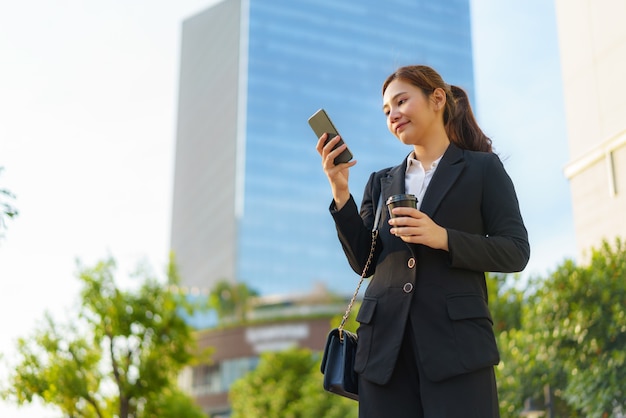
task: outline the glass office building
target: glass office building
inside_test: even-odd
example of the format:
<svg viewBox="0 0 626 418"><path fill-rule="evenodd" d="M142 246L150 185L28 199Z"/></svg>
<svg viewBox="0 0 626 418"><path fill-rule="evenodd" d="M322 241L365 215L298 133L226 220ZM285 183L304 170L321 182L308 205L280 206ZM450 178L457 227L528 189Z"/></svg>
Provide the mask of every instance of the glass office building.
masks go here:
<svg viewBox="0 0 626 418"><path fill-rule="evenodd" d="M473 99L474 92L469 0L342 0L224 0L183 22L180 73L179 102L171 235L171 246L177 259L184 284L192 288L209 289L219 280L243 281L264 295L308 293L321 283L334 292L350 295L359 277L348 266L327 209L332 197L315 148L316 139L306 120L319 108L325 108L359 162L351 171L351 189L358 204L369 173L401 162L410 151L389 134L381 107L381 84L399 65L429 64L439 71L447 82L464 87Z"/></svg>

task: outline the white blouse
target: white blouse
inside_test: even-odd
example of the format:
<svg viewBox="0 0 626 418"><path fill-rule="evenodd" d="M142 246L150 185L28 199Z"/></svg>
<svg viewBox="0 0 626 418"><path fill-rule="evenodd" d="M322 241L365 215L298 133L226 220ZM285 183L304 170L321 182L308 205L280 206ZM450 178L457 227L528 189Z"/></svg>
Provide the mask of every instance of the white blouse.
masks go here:
<svg viewBox="0 0 626 418"><path fill-rule="evenodd" d="M434 161L433 162L428 170L425 170L420 161L415 158L414 151L407 157L407 166L405 174L405 187L406 193L415 195L417 198L417 209L420 209L421 203L429 184L440 161L443 155Z"/></svg>

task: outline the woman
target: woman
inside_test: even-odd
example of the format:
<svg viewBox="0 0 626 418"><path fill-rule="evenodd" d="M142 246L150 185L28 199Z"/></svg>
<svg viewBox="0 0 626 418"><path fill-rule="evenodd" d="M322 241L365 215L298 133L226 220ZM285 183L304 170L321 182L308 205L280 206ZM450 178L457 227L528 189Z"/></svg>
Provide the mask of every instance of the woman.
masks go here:
<svg viewBox="0 0 626 418"><path fill-rule="evenodd" d="M393 208L394 219L383 212L375 257L368 273L372 275L357 317L359 342L355 365L359 378L359 418L403 417L450 418L487 418L499 416L497 392L493 367L499 360L487 299L484 272L520 272L528 262L530 249L514 188L498 157L492 152L491 143L476 123L466 94L462 89L445 84L438 73L426 66L407 66L399 69L383 83L383 108L389 130L403 143L412 147L410 154L398 165L372 174L365 188L360 214L348 187L349 170L357 161L334 165L333 160L346 146L331 150L340 137L333 138L325 146L326 134L316 144L334 199L330 209L343 247L350 264L357 273L361 273L370 250L371 231L379 195L385 201L390 195L413 193L418 198L418 208Z"/></svg>

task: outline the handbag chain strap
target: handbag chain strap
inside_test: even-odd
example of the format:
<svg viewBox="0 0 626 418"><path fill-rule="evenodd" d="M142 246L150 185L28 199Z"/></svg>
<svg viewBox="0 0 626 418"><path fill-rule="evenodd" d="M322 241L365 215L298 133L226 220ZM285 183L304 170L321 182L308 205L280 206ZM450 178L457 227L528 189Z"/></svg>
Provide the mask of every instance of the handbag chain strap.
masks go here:
<svg viewBox="0 0 626 418"><path fill-rule="evenodd" d="M380 219L382 208L382 192L379 198L372 233L371 245L369 255L361 274L359 282L353 295L343 316L340 324L338 330L340 341L343 341L343 332L346 321L349 316L362 284L372 261L375 251L375 247L378 236L378 224Z"/></svg>

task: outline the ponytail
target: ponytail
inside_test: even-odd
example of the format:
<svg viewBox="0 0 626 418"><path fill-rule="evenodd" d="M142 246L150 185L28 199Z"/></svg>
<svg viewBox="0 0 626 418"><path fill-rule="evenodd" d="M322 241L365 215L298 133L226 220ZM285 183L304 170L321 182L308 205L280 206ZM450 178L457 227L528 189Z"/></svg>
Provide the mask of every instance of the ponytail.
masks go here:
<svg viewBox="0 0 626 418"><path fill-rule="evenodd" d="M383 94L390 83L394 80L399 79L414 85L422 90L426 96L430 96L436 88L442 88L446 93L446 103L444 111L443 120L446 132L451 141L460 148L475 151L492 152L492 141L483 133L474 117L467 94L462 88L451 85L447 85L436 71L428 66L419 65L401 67L388 77L383 84Z"/></svg>
<svg viewBox="0 0 626 418"><path fill-rule="evenodd" d="M450 84L449 91L446 92L447 100L451 102L451 106L445 105L448 112L448 117L444 114L444 121L446 132L451 141L460 148L469 150L487 152L492 152L492 142L490 138L485 135L479 126L473 114L468 96L462 88Z"/></svg>

